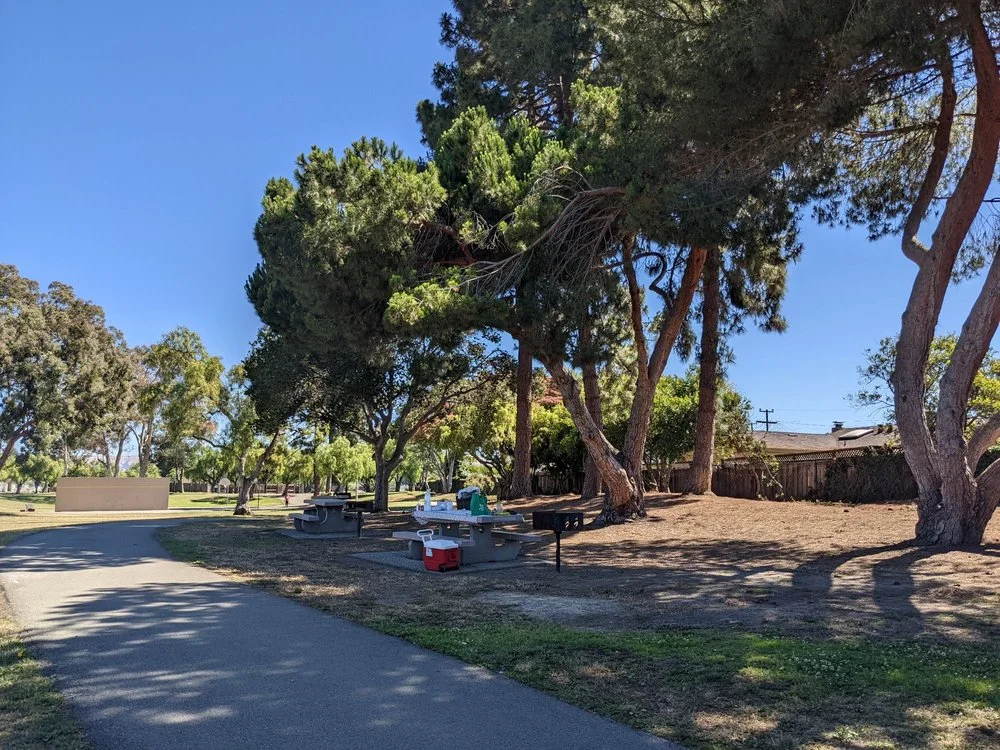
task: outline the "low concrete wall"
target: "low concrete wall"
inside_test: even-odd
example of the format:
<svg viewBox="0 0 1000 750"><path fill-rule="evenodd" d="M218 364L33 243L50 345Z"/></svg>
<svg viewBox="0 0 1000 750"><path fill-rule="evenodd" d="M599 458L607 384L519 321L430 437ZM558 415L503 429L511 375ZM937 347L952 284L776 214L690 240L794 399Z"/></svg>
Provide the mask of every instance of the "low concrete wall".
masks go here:
<svg viewBox="0 0 1000 750"><path fill-rule="evenodd" d="M169 478L159 478L63 477L58 480L55 510L68 512L95 511L167 510L168 506L169 492Z"/></svg>

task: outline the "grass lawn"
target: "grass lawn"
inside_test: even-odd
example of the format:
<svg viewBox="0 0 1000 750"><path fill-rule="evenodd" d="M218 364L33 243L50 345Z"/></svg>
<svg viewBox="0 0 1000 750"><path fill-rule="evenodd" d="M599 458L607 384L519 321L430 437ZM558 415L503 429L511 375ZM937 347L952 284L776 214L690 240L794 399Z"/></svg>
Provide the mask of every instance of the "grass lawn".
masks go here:
<svg viewBox="0 0 1000 750"><path fill-rule="evenodd" d="M993 522L986 549L933 555L904 543L913 529L911 511L901 506L857 508L816 504L662 498L644 522L576 534L564 540L564 572L541 566L457 576L423 574L375 565L351 557L352 552L399 549L388 533L408 524L404 514L371 518L366 538L304 543L266 532L284 522L258 517L239 524L207 522L164 529L160 538L176 555L326 611L491 669L586 708L694 748L1000 748L1000 601L994 581L1000 562L1000 524ZM552 548L542 545L527 555L550 560Z"/></svg>
<svg viewBox="0 0 1000 750"><path fill-rule="evenodd" d="M236 503L236 494L197 493L188 492L184 493L171 493L169 497L169 508L187 509L221 507L234 507ZM252 498L251 509L258 507L258 500L261 508L283 506L284 502L282 497L278 495L264 495Z"/></svg>

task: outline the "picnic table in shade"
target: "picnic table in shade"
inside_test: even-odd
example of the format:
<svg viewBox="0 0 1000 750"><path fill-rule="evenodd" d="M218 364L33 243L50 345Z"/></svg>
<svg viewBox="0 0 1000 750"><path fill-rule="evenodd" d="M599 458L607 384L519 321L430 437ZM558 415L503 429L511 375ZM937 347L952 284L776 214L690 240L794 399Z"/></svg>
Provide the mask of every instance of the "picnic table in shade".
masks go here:
<svg viewBox="0 0 1000 750"><path fill-rule="evenodd" d="M312 500L312 505L302 513L289 514L296 530L306 533L339 533L355 531L360 538L363 519L363 511L371 509L371 502L335 497L317 497Z"/></svg>
<svg viewBox="0 0 1000 750"><path fill-rule="evenodd" d="M524 522L524 516L516 513L473 515L467 510L434 510L426 511L417 509L413 513L414 519L422 525L435 524L438 528L438 537L457 542L461 549L462 564L509 561L517 557L522 542L542 541L545 537L539 535L505 531L495 528L504 525ZM394 532L393 537L409 541L409 556L414 559L421 559L423 552L423 543L416 532ZM468 536L463 535L467 526L469 531Z"/></svg>

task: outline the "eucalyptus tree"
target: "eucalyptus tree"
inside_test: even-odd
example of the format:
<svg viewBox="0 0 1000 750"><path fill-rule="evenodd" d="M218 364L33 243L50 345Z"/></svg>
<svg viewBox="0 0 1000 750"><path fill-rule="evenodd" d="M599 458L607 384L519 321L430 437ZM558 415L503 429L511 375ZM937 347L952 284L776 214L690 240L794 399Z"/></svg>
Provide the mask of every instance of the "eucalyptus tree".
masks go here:
<svg viewBox="0 0 1000 750"><path fill-rule="evenodd" d="M139 350L142 366L138 373L138 392L136 396L136 416L130 424L130 431L138 447L139 457L139 476L146 476L151 460L154 443L158 440L175 445L185 440L207 437L215 431L213 417L221 395L223 367L221 360L208 352L198 334L182 326L167 333L157 344Z"/></svg>
<svg viewBox="0 0 1000 750"><path fill-rule="evenodd" d="M84 444L119 398L124 378L114 365L114 353L122 345L120 333L107 326L102 308L77 297L69 286L55 281L43 293L36 282L22 277L14 266L0 264L0 468L6 463L19 443L35 443L38 447L60 441L65 455Z"/></svg>

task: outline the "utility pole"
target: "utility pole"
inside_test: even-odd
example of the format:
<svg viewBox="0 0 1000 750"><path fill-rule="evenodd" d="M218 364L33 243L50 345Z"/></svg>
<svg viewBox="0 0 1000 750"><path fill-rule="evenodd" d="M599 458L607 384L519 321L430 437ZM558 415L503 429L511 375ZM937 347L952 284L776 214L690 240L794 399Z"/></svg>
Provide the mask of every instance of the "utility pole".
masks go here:
<svg viewBox="0 0 1000 750"><path fill-rule="evenodd" d="M756 423L759 424L763 424L765 427L765 432L769 432L769 427L772 425L776 425L780 423L770 419L770 413L776 410L772 409L759 409L758 411L764 414L765 416L763 420L757 420Z"/></svg>

